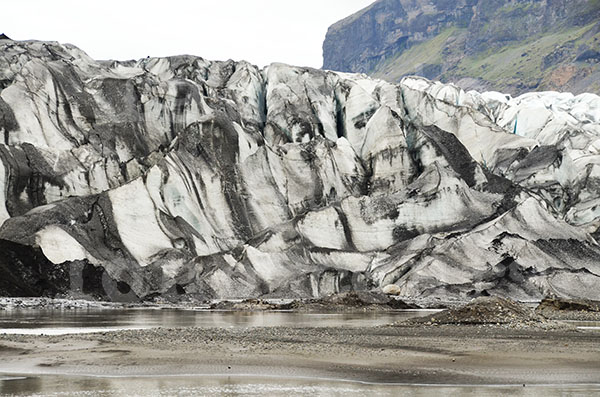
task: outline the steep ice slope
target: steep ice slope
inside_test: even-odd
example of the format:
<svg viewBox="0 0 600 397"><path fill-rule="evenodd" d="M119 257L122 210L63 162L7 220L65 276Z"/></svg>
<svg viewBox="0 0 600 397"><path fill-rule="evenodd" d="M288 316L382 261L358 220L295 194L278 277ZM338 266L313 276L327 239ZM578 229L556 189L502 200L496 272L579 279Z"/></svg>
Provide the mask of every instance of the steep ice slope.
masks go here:
<svg viewBox="0 0 600 397"><path fill-rule="evenodd" d="M0 272L16 282L3 287L6 294L23 294L24 289L9 286L36 282L44 286L26 293L93 295L115 300L181 296L199 299L262 296L316 296L349 289L368 289L394 283L408 296L465 297L491 293L531 299L549 294L598 298L600 248L593 237L600 226L598 168L600 98L594 95L534 94L513 98L495 93L479 94L419 78L405 78L398 86L366 77L274 64L262 70L244 62L213 62L190 56L145 59L127 62L96 62L69 44L0 40L0 130L4 139L0 147L0 242L11 249L0 253ZM36 269L40 256L51 273Z"/></svg>

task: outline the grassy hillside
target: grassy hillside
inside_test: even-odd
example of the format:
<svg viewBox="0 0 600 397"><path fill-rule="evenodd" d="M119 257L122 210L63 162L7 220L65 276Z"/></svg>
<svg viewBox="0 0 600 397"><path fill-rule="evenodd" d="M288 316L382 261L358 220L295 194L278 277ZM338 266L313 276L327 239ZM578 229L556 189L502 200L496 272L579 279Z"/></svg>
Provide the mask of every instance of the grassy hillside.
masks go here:
<svg viewBox="0 0 600 397"><path fill-rule="evenodd" d="M556 0L549 2L534 0L457 0L453 9L443 0L432 0L435 7L433 15L430 8L420 8L419 3L399 0L398 10L387 4L387 8L374 13L375 6L365 10L328 33L329 40L324 47L330 65L347 65L350 71L364 72L389 81L398 81L404 76L413 74L455 83L466 89L496 90L514 94L535 90L556 90L600 93L600 0ZM353 52L345 52L344 46L336 45L346 39L360 44L353 47ZM357 41L362 37L371 37L369 29L376 29L380 41L369 40ZM364 21L387 20L386 25L370 25ZM336 47L336 52L327 50Z"/></svg>
<svg viewBox="0 0 600 397"><path fill-rule="evenodd" d="M408 74L419 74L424 71L433 66L441 66L444 61L444 51L448 43L466 36L466 29L461 29L454 27L450 27L441 32L440 34L425 42L416 45L398 54L395 54L384 60L374 68L372 74L380 78L392 81L395 81Z"/></svg>
<svg viewBox="0 0 600 397"><path fill-rule="evenodd" d="M600 47L600 31L594 31L596 22L583 27L577 27L547 34L539 34L523 42L515 43L471 55L465 55L460 46L467 38L467 30L454 27L447 28L433 38L382 61L375 67L372 73L376 77L392 81L399 81L404 75L416 74L451 82L457 82L467 78L478 78L483 85L497 90L511 92L532 89L560 89L570 82L575 91L585 91L600 92L600 80L595 79L587 84L588 88L578 87L583 81L575 81L597 73L598 66L589 62L576 62L579 52Z"/></svg>

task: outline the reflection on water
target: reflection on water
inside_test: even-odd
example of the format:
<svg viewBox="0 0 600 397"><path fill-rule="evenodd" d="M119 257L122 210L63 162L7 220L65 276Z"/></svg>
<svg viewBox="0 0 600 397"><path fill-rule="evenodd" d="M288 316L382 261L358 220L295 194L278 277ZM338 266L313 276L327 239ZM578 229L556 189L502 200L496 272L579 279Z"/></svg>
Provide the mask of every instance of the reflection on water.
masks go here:
<svg viewBox="0 0 600 397"><path fill-rule="evenodd" d="M85 378L79 377L41 376L0 382L0 395L39 396L159 396L336 396L362 396L366 395L389 396L409 395L414 396L515 396L590 396L600 394L600 385L562 386L430 386L371 384L327 380L236 377L206 378L202 377L132 378Z"/></svg>
<svg viewBox="0 0 600 397"><path fill-rule="evenodd" d="M404 311L381 313L360 312L356 313L329 313L325 314L281 312L218 312L164 309L166 310L148 309L114 310L88 309L61 310L26 309L23 310L0 311L0 333L37 334L57 334L106 331L121 329L135 329L164 327L168 328L193 327L261 327L284 326L316 326L320 327L337 326L374 326L393 323L398 320L431 314L431 311Z"/></svg>
<svg viewBox="0 0 600 397"><path fill-rule="evenodd" d="M591 321L571 320L567 320L563 322L565 322L574 325L579 329L586 330L600 331L600 321Z"/></svg>

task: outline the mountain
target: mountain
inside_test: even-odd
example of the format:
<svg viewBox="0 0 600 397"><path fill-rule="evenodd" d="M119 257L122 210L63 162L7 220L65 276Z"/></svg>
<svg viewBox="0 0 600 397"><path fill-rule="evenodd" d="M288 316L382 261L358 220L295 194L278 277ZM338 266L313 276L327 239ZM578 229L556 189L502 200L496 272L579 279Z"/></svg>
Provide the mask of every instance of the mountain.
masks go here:
<svg viewBox="0 0 600 397"><path fill-rule="evenodd" d="M50 42L0 40L0 294L13 296L60 295L118 300L320 296L340 291L377 289L394 283L405 298L460 299L489 294L533 300L547 295L600 299L600 247L596 240L600 222L600 96L534 92L517 98L495 93L466 92L456 87L413 76L396 85L368 77L274 64L262 69L244 62L214 62L191 56L143 59L138 61L96 61L74 46Z"/></svg>
<svg viewBox="0 0 600 397"><path fill-rule="evenodd" d="M591 92L600 93L600 0L378 0L368 7L330 27L323 45L324 69L348 72L361 72L392 82L399 82L403 76L416 75L456 84L464 89L493 90L515 95L533 91L557 90L578 93Z"/></svg>

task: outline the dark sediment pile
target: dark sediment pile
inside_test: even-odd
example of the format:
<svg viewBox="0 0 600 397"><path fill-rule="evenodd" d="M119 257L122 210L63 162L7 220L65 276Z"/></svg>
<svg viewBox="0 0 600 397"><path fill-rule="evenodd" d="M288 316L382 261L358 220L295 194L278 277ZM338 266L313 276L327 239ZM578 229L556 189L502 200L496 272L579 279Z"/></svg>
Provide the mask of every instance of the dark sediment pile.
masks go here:
<svg viewBox="0 0 600 397"><path fill-rule="evenodd" d="M385 311L411 309L419 309L417 305L407 303L401 300L383 294L363 291L333 294L323 298L298 300L286 303L279 303L258 299L247 299L240 302L224 301L213 304L210 308L213 310L231 310L254 311L282 310L305 311L321 311L325 312L340 311L353 311L357 310L366 311Z"/></svg>
<svg viewBox="0 0 600 397"><path fill-rule="evenodd" d="M419 323L440 325L444 324L465 325L485 325L490 324L499 325L503 325L507 324L512 325L528 325L542 322L542 319L536 315L534 311L524 305L511 300L495 297L480 297L461 307L446 310L427 317L409 320L411 324Z"/></svg>
<svg viewBox="0 0 600 397"><path fill-rule="evenodd" d="M322 310L326 311L349 310L357 309L364 310L393 310L418 309L419 307L383 294L363 291L351 292L335 294L319 299L311 299L303 301L293 301L291 305L290 309L299 310L317 311Z"/></svg>
<svg viewBox="0 0 600 397"><path fill-rule="evenodd" d="M535 310L537 314L545 318L559 320L600 321L600 301L582 300L570 300L558 298L545 298L538 306Z"/></svg>
<svg viewBox="0 0 600 397"><path fill-rule="evenodd" d="M222 301L214 303L210 305L210 310L242 311L260 311L285 310L281 308L286 304L271 303L265 300L259 299L246 299L240 302L232 301Z"/></svg>

